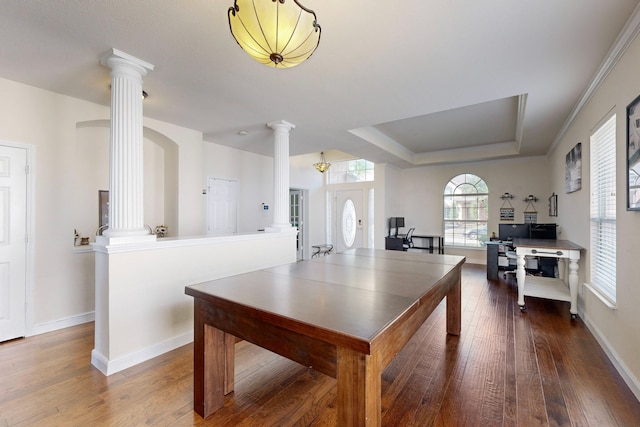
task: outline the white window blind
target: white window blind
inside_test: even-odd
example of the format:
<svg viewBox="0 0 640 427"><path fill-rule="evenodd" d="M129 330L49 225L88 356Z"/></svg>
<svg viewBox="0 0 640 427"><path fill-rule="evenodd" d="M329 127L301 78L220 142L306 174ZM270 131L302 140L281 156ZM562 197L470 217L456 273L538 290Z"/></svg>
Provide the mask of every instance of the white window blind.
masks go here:
<svg viewBox="0 0 640 427"><path fill-rule="evenodd" d="M613 115L593 133L590 140L591 190L591 207L590 211L591 233L591 285L600 292L602 296L614 303L616 299L616 116Z"/></svg>

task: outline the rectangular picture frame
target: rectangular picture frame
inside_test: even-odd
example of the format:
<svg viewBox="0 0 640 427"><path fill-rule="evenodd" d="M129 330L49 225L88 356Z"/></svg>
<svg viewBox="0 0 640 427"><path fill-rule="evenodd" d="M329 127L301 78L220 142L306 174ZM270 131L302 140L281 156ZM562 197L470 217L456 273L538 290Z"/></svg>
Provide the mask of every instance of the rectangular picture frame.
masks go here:
<svg viewBox="0 0 640 427"><path fill-rule="evenodd" d="M627 123L627 136L626 147L627 169L626 173L627 179L627 210L632 211L640 211L640 95L635 100L628 105L626 109Z"/></svg>
<svg viewBox="0 0 640 427"><path fill-rule="evenodd" d="M577 143L566 156L565 188L566 193L572 193L581 189L581 181L582 163L581 165L582 157L582 143Z"/></svg>
<svg viewBox="0 0 640 427"><path fill-rule="evenodd" d="M557 196L554 192L548 199L549 203L549 216L552 217L556 217L558 216L557 205Z"/></svg>

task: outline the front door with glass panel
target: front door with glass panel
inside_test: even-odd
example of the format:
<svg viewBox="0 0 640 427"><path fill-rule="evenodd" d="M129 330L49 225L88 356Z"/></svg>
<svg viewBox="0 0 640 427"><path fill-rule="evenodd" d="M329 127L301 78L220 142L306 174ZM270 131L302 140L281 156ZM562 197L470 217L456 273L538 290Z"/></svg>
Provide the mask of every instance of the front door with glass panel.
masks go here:
<svg viewBox="0 0 640 427"><path fill-rule="evenodd" d="M342 190L336 192L336 252L342 252L349 249L363 247L363 190Z"/></svg>

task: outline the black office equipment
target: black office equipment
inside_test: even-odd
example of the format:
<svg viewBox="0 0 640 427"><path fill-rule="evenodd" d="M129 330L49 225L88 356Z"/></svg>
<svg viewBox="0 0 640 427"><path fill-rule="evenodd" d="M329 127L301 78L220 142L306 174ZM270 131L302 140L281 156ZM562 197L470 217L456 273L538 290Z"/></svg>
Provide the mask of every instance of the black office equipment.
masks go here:
<svg viewBox="0 0 640 427"><path fill-rule="evenodd" d="M555 224L530 224L530 238L535 239L553 239L553 240L557 239L557 231L556 233L557 225Z"/></svg>
<svg viewBox="0 0 640 427"><path fill-rule="evenodd" d="M502 241L511 241L515 238L530 238L530 225L532 225L528 223L520 224L504 224L500 223L499 226L499 239Z"/></svg>
<svg viewBox="0 0 640 427"><path fill-rule="evenodd" d="M506 271L514 271L516 268L515 260L508 256L507 252L513 253L513 248L510 243L515 238L547 239L552 240L557 239L557 225L552 223L550 224L539 224L523 223L519 224L507 223L501 223L499 226L499 241L493 241L487 242L487 277L491 280L497 280L498 276L498 270L503 269ZM557 264L556 258L542 257L537 259L534 266L525 268L530 268L547 277L554 277Z"/></svg>
<svg viewBox="0 0 640 427"><path fill-rule="evenodd" d="M388 237L395 236L397 237L399 228L405 227L405 224L404 217L390 217L389 220L389 232Z"/></svg>

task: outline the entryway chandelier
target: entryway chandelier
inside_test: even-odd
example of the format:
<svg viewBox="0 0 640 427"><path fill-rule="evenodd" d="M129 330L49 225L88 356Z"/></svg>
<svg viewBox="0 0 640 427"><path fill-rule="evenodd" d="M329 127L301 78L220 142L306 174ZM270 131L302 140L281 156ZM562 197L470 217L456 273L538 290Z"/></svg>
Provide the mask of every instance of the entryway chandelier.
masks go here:
<svg viewBox="0 0 640 427"><path fill-rule="evenodd" d="M315 169L322 173L324 173L331 165L330 163L326 162L323 151L322 153L321 151L321 158L320 162L314 163L313 165Z"/></svg>
<svg viewBox="0 0 640 427"><path fill-rule="evenodd" d="M321 30L316 17L315 12L303 6L296 0L235 0L233 6L229 8L228 15L230 30L238 44L253 58L260 63L277 68L289 68L300 64L310 57L319 45Z"/></svg>

